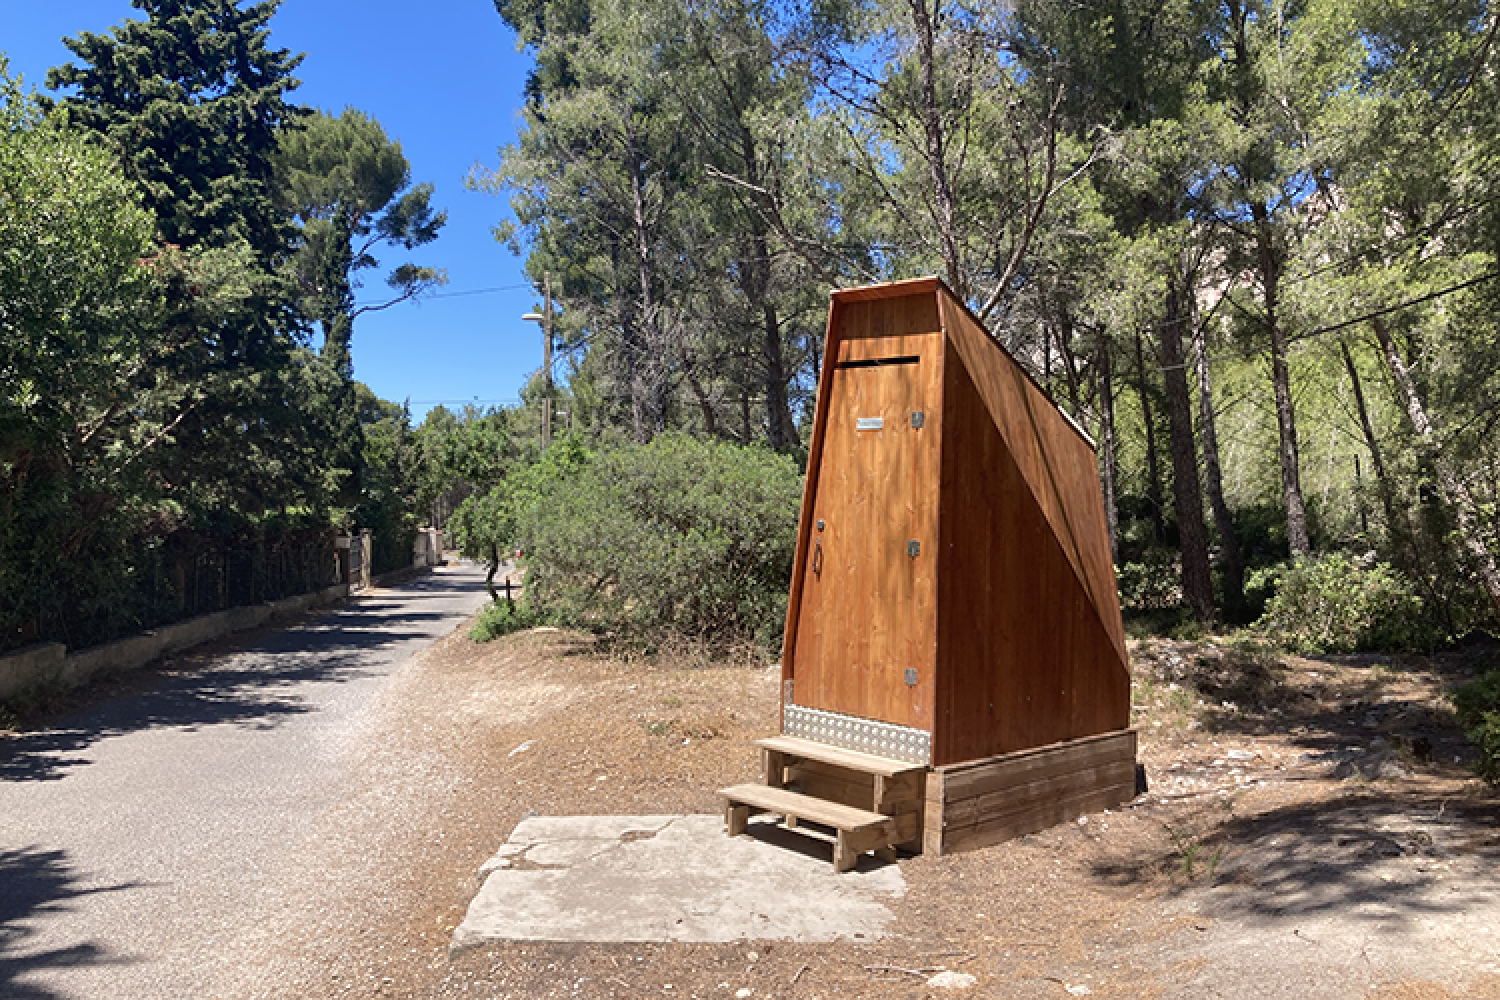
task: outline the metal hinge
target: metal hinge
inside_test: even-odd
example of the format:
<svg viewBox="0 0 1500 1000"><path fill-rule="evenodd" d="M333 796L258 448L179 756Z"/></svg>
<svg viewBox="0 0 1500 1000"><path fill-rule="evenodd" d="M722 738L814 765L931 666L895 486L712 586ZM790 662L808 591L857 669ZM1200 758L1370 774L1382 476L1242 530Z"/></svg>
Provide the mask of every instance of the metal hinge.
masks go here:
<svg viewBox="0 0 1500 1000"><path fill-rule="evenodd" d="M910 558L914 558L919 557L921 548L919 540L912 540L908 542L907 552Z"/></svg>
<svg viewBox="0 0 1500 1000"><path fill-rule="evenodd" d="M925 420L925 415L923 411L912 411L910 419L911 425L914 429L923 427Z"/></svg>
<svg viewBox="0 0 1500 1000"><path fill-rule="evenodd" d="M905 668L904 673L904 681L907 687L913 687L917 685L918 681L918 670L915 668Z"/></svg>

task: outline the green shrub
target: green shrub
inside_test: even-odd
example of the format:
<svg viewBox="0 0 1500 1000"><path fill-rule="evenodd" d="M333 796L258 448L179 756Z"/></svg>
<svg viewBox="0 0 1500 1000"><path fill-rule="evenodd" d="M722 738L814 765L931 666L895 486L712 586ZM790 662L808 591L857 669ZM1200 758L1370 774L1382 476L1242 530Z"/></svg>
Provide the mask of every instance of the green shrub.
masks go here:
<svg viewBox="0 0 1500 1000"><path fill-rule="evenodd" d="M522 601L514 602L499 601L482 608L477 620L468 633L474 642L488 642L499 637L549 623L547 616Z"/></svg>
<svg viewBox="0 0 1500 1000"><path fill-rule="evenodd" d="M576 622L650 636L668 633L716 645L754 642L769 650L778 644L783 627L801 489L800 475L791 459L760 448L667 433L646 444L599 453L589 462L543 480L518 516L519 540L526 553L528 599L542 611Z"/></svg>
<svg viewBox="0 0 1500 1000"><path fill-rule="evenodd" d="M1116 569L1122 610L1126 613L1140 613L1175 609L1182 605L1183 598L1176 552L1166 549L1151 549L1140 554L1139 560L1126 561Z"/></svg>
<svg viewBox="0 0 1500 1000"><path fill-rule="evenodd" d="M1475 769L1489 783L1500 785L1500 667L1486 671L1478 680L1457 688L1452 697L1458 717L1481 754Z"/></svg>
<svg viewBox="0 0 1500 1000"><path fill-rule="evenodd" d="M1438 638L1411 583L1389 565L1376 562L1365 564L1338 553L1299 560L1284 568L1274 582L1276 588L1255 628L1290 650L1314 653L1340 653L1361 650L1409 650L1430 648Z"/></svg>

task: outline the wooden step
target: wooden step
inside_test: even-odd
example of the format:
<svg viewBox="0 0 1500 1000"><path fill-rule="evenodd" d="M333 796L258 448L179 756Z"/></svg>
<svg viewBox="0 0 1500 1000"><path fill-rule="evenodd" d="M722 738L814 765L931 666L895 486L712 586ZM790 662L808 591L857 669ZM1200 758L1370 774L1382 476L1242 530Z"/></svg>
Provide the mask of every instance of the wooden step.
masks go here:
<svg viewBox="0 0 1500 1000"><path fill-rule="evenodd" d="M876 850L888 857L899 836L896 820L892 817L805 795L782 788L751 784L743 784L719 790L726 803L726 822L730 837L744 833L751 812L768 812L786 817L789 828L803 820L833 828L837 835L834 847L834 869L839 872L852 868L865 851Z"/></svg>
<svg viewBox="0 0 1500 1000"><path fill-rule="evenodd" d="M756 740L757 745L764 749L791 758L814 760L860 772L890 778L927 770L926 766L832 746L799 737L779 736Z"/></svg>

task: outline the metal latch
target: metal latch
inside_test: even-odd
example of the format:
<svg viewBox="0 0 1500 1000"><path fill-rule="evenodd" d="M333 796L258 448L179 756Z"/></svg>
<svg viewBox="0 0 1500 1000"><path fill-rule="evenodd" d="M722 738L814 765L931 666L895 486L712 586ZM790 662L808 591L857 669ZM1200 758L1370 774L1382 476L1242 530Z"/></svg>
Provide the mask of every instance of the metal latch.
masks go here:
<svg viewBox="0 0 1500 1000"><path fill-rule="evenodd" d="M921 548L919 540L910 540L908 543L907 552L909 557L914 558L919 557Z"/></svg>
<svg viewBox="0 0 1500 1000"><path fill-rule="evenodd" d="M912 411L910 419L911 425L915 430L923 427L925 420L925 416L924 411Z"/></svg>
<svg viewBox="0 0 1500 1000"><path fill-rule="evenodd" d="M904 677L905 685L909 687L913 687L917 685L918 681L918 672L916 668L905 668L904 673Z"/></svg>

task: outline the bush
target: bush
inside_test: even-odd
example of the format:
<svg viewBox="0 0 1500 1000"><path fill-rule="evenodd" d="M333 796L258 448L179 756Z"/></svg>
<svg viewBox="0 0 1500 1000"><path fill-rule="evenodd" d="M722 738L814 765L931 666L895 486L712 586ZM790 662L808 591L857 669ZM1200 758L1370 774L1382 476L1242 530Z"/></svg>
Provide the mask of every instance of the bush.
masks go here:
<svg viewBox="0 0 1500 1000"><path fill-rule="evenodd" d="M668 433L647 444L605 452L542 481L518 518L519 540L526 553L528 600L544 613L573 621L650 636L664 632L719 646L749 641L771 650L781 641L801 490L800 476L792 460L764 449Z"/></svg>
<svg viewBox="0 0 1500 1000"><path fill-rule="evenodd" d="M1152 549L1141 553L1139 561L1126 561L1116 569L1122 610L1126 613L1141 613L1174 609L1182 606L1183 598L1177 554L1171 549Z"/></svg>
<svg viewBox="0 0 1500 1000"><path fill-rule="evenodd" d="M1285 647L1299 652L1338 653L1366 650L1398 651L1431 648L1437 637L1410 582L1386 563L1356 561L1338 553L1300 560L1284 568L1274 580L1275 592L1255 627Z"/></svg>
<svg viewBox="0 0 1500 1000"><path fill-rule="evenodd" d="M1481 777L1493 784L1500 785L1500 667L1486 671L1478 680L1458 688L1453 695L1453 701L1460 721L1481 754L1475 769Z"/></svg>
<svg viewBox="0 0 1500 1000"><path fill-rule="evenodd" d="M549 623L547 617L524 602L499 601L491 604L482 609L475 624L470 629L469 636L473 641L482 643L513 633Z"/></svg>

